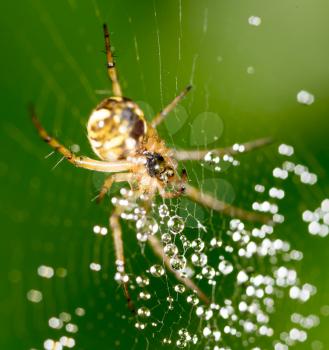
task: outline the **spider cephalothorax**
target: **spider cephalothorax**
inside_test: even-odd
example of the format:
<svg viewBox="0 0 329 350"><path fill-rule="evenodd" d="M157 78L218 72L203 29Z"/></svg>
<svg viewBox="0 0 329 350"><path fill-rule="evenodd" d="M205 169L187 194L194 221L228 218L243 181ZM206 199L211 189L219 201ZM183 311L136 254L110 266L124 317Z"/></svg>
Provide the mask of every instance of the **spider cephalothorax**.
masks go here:
<svg viewBox="0 0 329 350"><path fill-rule="evenodd" d="M168 182L169 179L173 177L175 173L173 168L167 165L163 156L160 154L156 152L150 152L146 151L145 150L144 155L146 158L146 166L149 176L158 178L160 180L164 182Z"/></svg>
<svg viewBox="0 0 329 350"><path fill-rule="evenodd" d="M177 174L178 161L187 160L202 160L210 150L177 150L166 147L165 143L158 135L156 128L191 89L190 84L149 123L145 120L144 113L138 105L129 99L123 97L111 51L109 33L106 25L104 25L105 44L108 74L113 84L113 91L115 96L105 99L93 110L87 125L88 137L93 150L101 160L94 159L83 156L78 156L49 135L32 111L32 120L38 131L41 138L45 141L71 163L78 167L101 172L109 173L98 196L99 200L103 198L114 182L125 182L130 184L135 200L146 193L148 202L147 207L151 208L151 202L157 193L164 198L173 198L184 195L208 208L240 219L268 223L270 219L265 215L247 211L227 204L187 184L186 173L183 169L181 176ZM117 273L122 283L129 307L133 312L134 308L129 293L125 267L122 234L120 223L122 207L115 205L109 220L112 232L116 257ZM174 273L175 277L196 293L200 299L209 305L210 301L191 279L182 277L179 271L173 270L168 257L164 254L161 243L156 236L152 235L147 239L155 253L163 260L168 269ZM244 153L271 143L271 139L261 139L243 144ZM233 155L241 152L232 147L217 149L211 151L219 155Z"/></svg>

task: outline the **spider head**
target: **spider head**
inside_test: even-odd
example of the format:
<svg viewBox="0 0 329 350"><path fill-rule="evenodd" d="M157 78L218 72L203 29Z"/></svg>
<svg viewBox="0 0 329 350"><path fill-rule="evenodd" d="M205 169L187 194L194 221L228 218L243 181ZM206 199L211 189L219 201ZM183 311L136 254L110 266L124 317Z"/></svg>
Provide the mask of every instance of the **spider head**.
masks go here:
<svg viewBox="0 0 329 350"><path fill-rule="evenodd" d="M104 100L100 103L92 113L87 124L88 138L95 153L102 159L112 161L120 159L124 159L134 154L140 145L147 131L147 126L143 112L137 104L126 98L116 97L112 97Z"/></svg>
<svg viewBox="0 0 329 350"><path fill-rule="evenodd" d="M164 158L161 154L154 152L144 152L144 156L146 157L146 164L145 162L146 169L150 177L155 177L161 182L165 184L174 181L176 174L174 169L172 166L168 165Z"/></svg>

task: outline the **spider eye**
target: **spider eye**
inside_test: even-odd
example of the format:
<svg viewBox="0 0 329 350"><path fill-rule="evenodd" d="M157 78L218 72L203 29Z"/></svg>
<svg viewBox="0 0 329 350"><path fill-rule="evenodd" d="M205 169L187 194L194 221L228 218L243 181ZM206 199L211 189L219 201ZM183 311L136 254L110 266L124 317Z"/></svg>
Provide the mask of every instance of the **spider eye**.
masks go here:
<svg viewBox="0 0 329 350"><path fill-rule="evenodd" d="M174 175L174 170L172 168L168 168L166 171L167 176L169 177L173 177Z"/></svg>
<svg viewBox="0 0 329 350"><path fill-rule="evenodd" d="M161 181L166 182L175 175L174 171L171 167L167 167L160 175L159 177Z"/></svg>

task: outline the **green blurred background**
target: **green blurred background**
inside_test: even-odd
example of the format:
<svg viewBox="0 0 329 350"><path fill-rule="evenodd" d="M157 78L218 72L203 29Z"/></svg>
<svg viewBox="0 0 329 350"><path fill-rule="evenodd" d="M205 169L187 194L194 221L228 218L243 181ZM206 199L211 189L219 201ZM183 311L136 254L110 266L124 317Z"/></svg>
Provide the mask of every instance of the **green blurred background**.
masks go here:
<svg viewBox="0 0 329 350"><path fill-rule="evenodd" d="M62 311L73 313L79 305L87 309L84 317L74 319L80 330L75 336L78 349L146 348L149 341L151 349L158 348L150 330L140 334L121 314L127 314L121 292L113 281L113 251L109 234L103 241L94 238L92 227L96 224L107 225L108 205L97 206L91 199L96 195L100 178L86 171L77 169L64 162L52 171L60 156L54 155L45 159L50 150L39 139L28 118L27 104L33 102L44 125L66 145L79 144L83 154L92 155L87 141L85 127L90 111L103 96L99 91L111 89L105 70L105 59L103 51L102 23L107 22L111 31L117 65L125 95L157 111L191 80L194 88L173 123L161 128L161 134L178 147L194 147L193 122L201 112L212 112L218 115L218 123L207 121L206 131L218 130L219 140L211 143L206 134L203 145L199 142L196 146L219 146L270 135L282 142L294 145L298 159L319 175L318 185L312 187L300 186L292 181L288 185L289 200L286 204L286 216L290 218L279 233L304 253L304 260L297 267L302 279L317 286L318 292L302 311L321 315L321 308L329 303L328 238L311 237L300 218L301 210L316 208L329 193L328 115L329 109L329 2L322 0L267 1L253 0L196 0L138 1L125 0L55 1L28 0L1 3L1 146L0 173L2 184L0 210L2 227L1 232L0 349L42 349L44 340L57 334L47 326L47 320ZM237 205L251 196L246 185L269 180L273 164L277 164L276 146L244 158L245 167L222 176L193 169L191 179L200 184L205 178L226 177L234 187ZM309 342L295 346L299 349L329 349L329 319L322 315L320 326L309 333ZM36 272L38 265L67 268L67 278L41 279ZM126 236L129 264L138 266L140 252L133 234ZM272 322L274 328L286 327L283 321L296 306L284 303ZM310 107L297 103L296 96L302 88L315 95L315 101ZM100 274L91 273L88 264L96 258L107 260L108 269ZM44 294L43 302L35 305L27 301L26 294L29 289L41 289ZM257 27L249 25L248 18L253 15L262 17L262 24ZM184 125L176 133L176 122ZM189 119L182 121L186 111Z"/></svg>

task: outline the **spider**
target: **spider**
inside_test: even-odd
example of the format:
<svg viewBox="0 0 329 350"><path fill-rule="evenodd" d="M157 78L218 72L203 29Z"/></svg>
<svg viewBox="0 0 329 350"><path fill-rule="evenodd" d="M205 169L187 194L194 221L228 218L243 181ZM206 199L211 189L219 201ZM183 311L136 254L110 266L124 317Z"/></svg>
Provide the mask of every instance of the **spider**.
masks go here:
<svg viewBox="0 0 329 350"><path fill-rule="evenodd" d="M255 222L268 223L269 219L267 216L238 208L220 201L209 194L202 192L188 183L187 174L185 170L178 174L178 161L190 160L195 161L203 159L207 153L211 151L220 156L241 153L234 147L220 148L211 150L178 150L167 147L165 143L158 134L157 128L191 89L190 84L148 123L140 107L130 99L123 96L111 48L109 31L105 23L103 27L107 65L107 72L112 84L114 96L105 99L92 111L87 124L88 138L94 152L101 160L94 159L84 156L77 156L57 140L49 135L37 118L33 109L31 113L32 120L41 138L64 157L72 164L78 167L109 174L104 183L98 197L98 201L102 200L109 190L112 184L118 182L126 182L131 186L135 200L145 194L150 205L158 193L163 198L173 198L184 196L208 208L232 217ZM113 236L117 272L123 276L125 272L125 260L120 217L123 209L115 205L108 222ZM162 259L169 271L188 288L194 291L204 303L209 304L210 300L192 280L171 268L169 258L164 254L161 242L155 235L150 235L148 241L155 254ZM269 137L248 142L242 145L244 153L267 145L273 142ZM122 284L128 307L134 312L134 304L129 293L127 280L122 279Z"/></svg>

